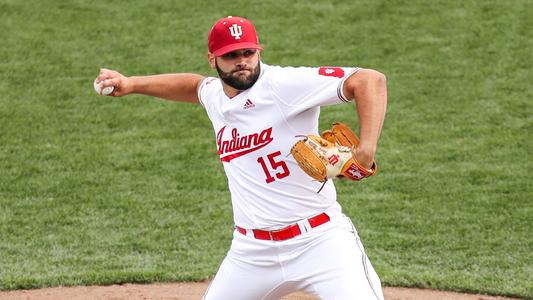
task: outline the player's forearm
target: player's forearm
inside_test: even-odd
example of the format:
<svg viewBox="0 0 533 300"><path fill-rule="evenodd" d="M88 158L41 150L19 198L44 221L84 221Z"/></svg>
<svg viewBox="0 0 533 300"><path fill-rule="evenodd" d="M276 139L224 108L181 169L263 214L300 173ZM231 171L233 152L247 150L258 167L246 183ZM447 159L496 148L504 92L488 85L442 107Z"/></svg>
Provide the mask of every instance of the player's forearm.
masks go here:
<svg viewBox="0 0 533 300"><path fill-rule="evenodd" d="M354 89L354 96L356 103L360 126L360 155L364 155L373 158L376 151L379 138L383 125L386 112L387 102L387 92L386 79L384 75L376 71L370 70L366 70L365 74L360 79Z"/></svg>
<svg viewBox="0 0 533 300"><path fill-rule="evenodd" d="M202 76L196 74L186 73L180 73L176 74L167 74L144 76L132 76L128 78L132 87L132 92L161 98L175 101L198 102L197 89L198 85L203 78Z"/></svg>

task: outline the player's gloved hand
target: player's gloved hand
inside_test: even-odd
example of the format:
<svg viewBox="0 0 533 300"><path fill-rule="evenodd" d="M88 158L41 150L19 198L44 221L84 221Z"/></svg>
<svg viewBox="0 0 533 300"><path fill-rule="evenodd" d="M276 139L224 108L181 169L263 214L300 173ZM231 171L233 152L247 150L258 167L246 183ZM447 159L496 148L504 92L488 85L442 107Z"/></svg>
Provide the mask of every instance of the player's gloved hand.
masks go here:
<svg viewBox="0 0 533 300"><path fill-rule="evenodd" d="M359 144L359 139L347 125L340 123L334 123L332 129L324 131L321 137L310 135L299 141L292 147L291 152L301 169L314 179L321 182L325 182L328 178L344 177L353 180L360 180L373 175L378 170L374 161L369 169L365 167L355 158L354 152Z"/></svg>

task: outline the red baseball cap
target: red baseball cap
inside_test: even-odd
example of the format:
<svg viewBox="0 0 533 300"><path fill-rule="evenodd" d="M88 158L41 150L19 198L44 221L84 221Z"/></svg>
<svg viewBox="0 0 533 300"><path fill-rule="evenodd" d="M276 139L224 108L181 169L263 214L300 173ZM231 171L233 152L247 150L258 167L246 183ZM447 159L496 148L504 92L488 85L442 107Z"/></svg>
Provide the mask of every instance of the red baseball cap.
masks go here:
<svg viewBox="0 0 533 300"><path fill-rule="evenodd" d="M217 21L213 26L208 35L208 46L209 52L213 53L216 56L220 56L233 51L243 49L256 49L260 50L264 49L260 46L256 31L252 22L244 18L235 16L236 17L228 16L230 17L223 18Z"/></svg>

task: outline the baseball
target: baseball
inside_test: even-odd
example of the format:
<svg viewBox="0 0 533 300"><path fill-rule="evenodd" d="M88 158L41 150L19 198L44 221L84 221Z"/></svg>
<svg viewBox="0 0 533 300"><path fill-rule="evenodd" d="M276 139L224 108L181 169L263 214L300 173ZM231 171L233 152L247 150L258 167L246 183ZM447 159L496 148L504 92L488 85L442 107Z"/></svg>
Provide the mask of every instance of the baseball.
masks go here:
<svg viewBox="0 0 533 300"><path fill-rule="evenodd" d="M99 84L98 84L96 80L95 80L93 84L95 90L99 95L106 96L112 93L114 89L114 87L113 86L107 87L103 89L102 90Z"/></svg>

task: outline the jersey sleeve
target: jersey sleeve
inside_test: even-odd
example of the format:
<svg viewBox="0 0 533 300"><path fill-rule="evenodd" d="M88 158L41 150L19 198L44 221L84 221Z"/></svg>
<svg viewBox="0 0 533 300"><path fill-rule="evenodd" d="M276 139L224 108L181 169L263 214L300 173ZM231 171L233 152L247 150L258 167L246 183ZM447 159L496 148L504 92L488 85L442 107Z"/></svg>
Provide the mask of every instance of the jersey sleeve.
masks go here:
<svg viewBox="0 0 533 300"><path fill-rule="evenodd" d="M290 107L298 109L304 109L319 106L349 102L353 99L347 99L343 92L343 88L345 80L361 68L335 67L299 67L295 68L291 67L278 67L272 77L272 92L281 102Z"/></svg>
<svg viewBox="0 0 533 300"><path fill-rule="evenodd" d="M208 106L207 99L209 99L208 95L209 91L209 85L212 85L216 83L217 79L218 78L211 77L208 77L204 78L200 85L198 89L198 98L201 105L207 110Z"/></svg>

